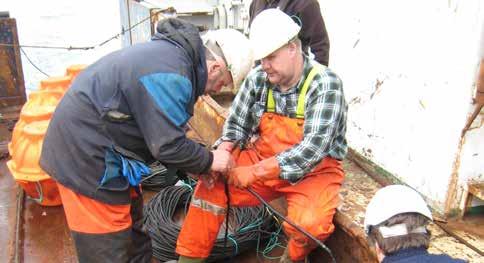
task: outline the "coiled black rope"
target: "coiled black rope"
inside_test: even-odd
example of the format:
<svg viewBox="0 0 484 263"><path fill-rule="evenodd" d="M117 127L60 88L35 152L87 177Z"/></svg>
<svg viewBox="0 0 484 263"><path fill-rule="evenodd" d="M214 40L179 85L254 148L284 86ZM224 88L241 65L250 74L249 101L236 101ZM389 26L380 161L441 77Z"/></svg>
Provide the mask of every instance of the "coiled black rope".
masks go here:
<svg viewBox="0 0 484 263"><path fill-rule="evenodd" d="M170 186L163 189L148 202L144 208L144 225L149 234L152 239L152 246L153 256L163 262L179 258L175 253L176 241L181 228L182 220L177 220L176 217L184 217L192 193L191 186L186 186ZM226 259L238 254L256 247L260 239L265 240L270 236L269 233L274 229L274 222L271 215L265 211L264 206L258 206L254 207L236 207L231 209L231 215L229 219L229 227L228 244L225 248L223 234L218 236L211 253L207 261L211 262ZM223 229L219 232L223 233Z"/></svg>

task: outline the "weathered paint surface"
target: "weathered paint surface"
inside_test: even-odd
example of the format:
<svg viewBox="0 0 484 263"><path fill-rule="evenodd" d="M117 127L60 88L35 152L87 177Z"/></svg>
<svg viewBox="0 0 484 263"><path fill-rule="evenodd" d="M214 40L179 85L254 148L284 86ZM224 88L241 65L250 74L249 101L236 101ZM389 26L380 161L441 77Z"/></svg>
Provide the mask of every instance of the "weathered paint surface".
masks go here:
<svg viewBox="0 0 484 263"><path fill-rule="evenodd" d="M457 190L463 186L469 179L481 176L484 171L482 160L484 153L483 141L484 129L480 127L468 132L462 151L458 151L461 131L471 110L471 98L475 89L474 82L478 61L477 53L480 27L484 19L484 2L479 0L459 1L442 1L438 0L420 1L386 1L328 0L320 3L331 41L330 65L343 79L347 99L349 103L348 138L350 146L426 196L436 209L443 211L448 192L453 170L457 170L456 176ZM460 159L460 167L453 166L458 155ZM455 208L458 202L452 202L451 208ZM458 192L452 195L459 197Z"/></svg>
<svg viewBox="0 0 484 263"><path fill-rule="evenodd" d="M455 203L460 201L459 208L464 210L465 200L465 196L468 191L468 183L480 182L482 184L484 181L484 138L484 112L482 109L481 112L474 121L470 130L468 130L464 138L460 160L460 164L458 171L457 170L459 176L457 181L456 194L457 197ZM475 205L484 205L484 201L474 198L472 203Z"/></svg>
<svg viewBox="0 0 484 263"><path fill-rule="evenodd" d="M20 51L18 47L0 46L0 106L2 107L22 105L26 101L26 97L24 83L22 67L20 56ZM0 18L0 43L14 45L19 45L16 22L16 20L12 18Z"/></svg>

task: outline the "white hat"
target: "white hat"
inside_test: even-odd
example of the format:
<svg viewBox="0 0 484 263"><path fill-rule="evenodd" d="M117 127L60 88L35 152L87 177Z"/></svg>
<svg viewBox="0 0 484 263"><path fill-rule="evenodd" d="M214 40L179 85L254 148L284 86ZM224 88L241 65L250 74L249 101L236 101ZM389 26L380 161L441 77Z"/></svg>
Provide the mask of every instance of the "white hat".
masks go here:
<svg viewBox="0 0 484 263"><path fill-rule="evenodd" d="M278 9L270 8L272 9L267 9L258 14L254 19L251 25L249 37L254 53L254 59L258 60L267 56L286 44L292 39L297 36L301 28L301 27L292 20L290 16Z"/></svg>
<svg viewBox="0 0 484 263"><path fill-rule="evenodd" d="M404 213L418 213L432 220L432 215L426 203L419 193L409 187L402 185L391 185L382 188L375 194L368 205L366 210L364 224L365 231L368 235L370 226L375 226L387 220L396 215Z"/></svg>
<svg viewBox="0 0 484 263"><path fill-rule="evenodd" d="M240 32L234 29L220 29L216 30L210 31L201 37L205 45L209 41L215 41L222 51L233 80L233 85L234 89L238 89L240 85L252 67L254 62L251 47L248 39Z"/></svg>

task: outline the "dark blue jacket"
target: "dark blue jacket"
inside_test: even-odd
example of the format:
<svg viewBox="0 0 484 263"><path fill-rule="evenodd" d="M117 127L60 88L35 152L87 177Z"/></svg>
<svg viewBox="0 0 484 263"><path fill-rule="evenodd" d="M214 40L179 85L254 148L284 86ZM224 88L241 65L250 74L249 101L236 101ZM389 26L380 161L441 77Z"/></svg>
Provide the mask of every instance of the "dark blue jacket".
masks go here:
<svg viewBox="0 0 484 263"><path fill-rule="evenodd" d="M196 27L188 23L175 19L168 19L158 25L157 33L151 41L126 48L107 55L88 67L78 75L57 107L50 124L44 140L40 163L41 167L58 182L78 193L103 202L113 204L129 204L129 186L123 177L113 180L100 188L99 184L106 168L105 161L106 152L114 147L121 149L128 155L132 153L146 162L158 160L168 167L173 167L192 173L208 172L214 157L209 151L185 136L185 125L193 113L194 104L199 96L203 93L207 79L207 71L204 48Z"/></svg>
<svg viewBox="0 0 484 263"><path fill-rule="evenodd" d="M412 248L410 249L404 249L390 255L386 255L382 263L391 263L395 262L400 263L462 263L467 261L459 259L454 259L447 255L442 254L440 255L429 254L425 248Z"/></svg>

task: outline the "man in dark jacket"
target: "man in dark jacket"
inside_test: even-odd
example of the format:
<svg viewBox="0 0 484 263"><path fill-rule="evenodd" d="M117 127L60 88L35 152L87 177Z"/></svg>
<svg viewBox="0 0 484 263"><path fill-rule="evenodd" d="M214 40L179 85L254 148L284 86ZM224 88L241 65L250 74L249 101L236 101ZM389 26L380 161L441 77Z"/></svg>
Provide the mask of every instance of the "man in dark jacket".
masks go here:
<svg viewBox="0 0 484 263"><path fill-rule="evenodd" d="M308 54L308 47L315 56L315 60L328 67L330 46L329 38L321 12L318 0L253 0L251 3L249 12L250 18L249 24L251 24L254 18L262 11L271 8L278 8L290 16L296 17L300 20L302 28L298 36L302 43L302 48L305 54Z"/></svg>
<svg viewBox="0 0 484 263"><path fill-rule="evenodd" d="M364 223L365 230L371 243L375 245L377 255L379 262L388 263L392 262L405 263L417 262L428 263L462 263L466 261L454 258L444 254L439 255L427 253L430 242L430 234L426 228L428 224L432 221L432 215L423 198L414 190L409 187L402 185L390 185L379 190L369 203L366 211Z"/></svg>
<svg viewBox="0 0 484 263"><path fill-rule="evenodd" d="M68 224L73 237L80 262L151 262L151 243L149 238L142 230L142 199L139 186L141 175L150 171L146 163L157 160L166 166L176 168L194 174L206 174L210 172L226 172L232 165L231 155L223 151L210 151L185 136L185 125L193 113L194 104L200 95L219 91L223 86L238 85L248 72L252 64L248 40L240 33L234 30L227 30L213 33L210 47L204 44L195 26L177 19L165 19L158 24L156 33L151 41L123 49L107 55L91 65L78 75L57 107L44 140L40 163L42 168L57 181Z"/></svg>

